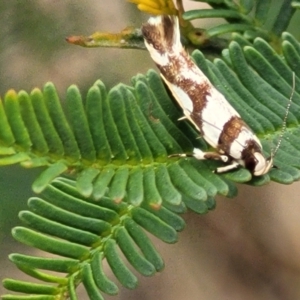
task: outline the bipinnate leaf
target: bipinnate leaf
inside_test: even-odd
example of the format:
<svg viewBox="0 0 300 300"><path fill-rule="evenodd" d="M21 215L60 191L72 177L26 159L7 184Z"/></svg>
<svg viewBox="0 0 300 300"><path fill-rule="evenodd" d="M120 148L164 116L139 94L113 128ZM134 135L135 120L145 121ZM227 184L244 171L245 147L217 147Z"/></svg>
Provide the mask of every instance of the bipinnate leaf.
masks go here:
<svg viewBox="0 0 300 300"><path fill-rule="evenodd" d="M281 143L273 163L277 166L264 176L252 177L249 171L243 168L224 174L216 174L212 172L223 163L214 161L198 161L193 158L169 157L173 154L191 153L194 147L212 151L189 121L178 121L183 112L177 107L156 71L151 70L145 75L139 74L132 78L131 85L118 84L109 91L99 79L84 96L74 84L67 89L66 112L62 108L60 98L53 83L47 83L42 90L36 88L31 92L9 90L0 103L0 166L18 163L25 167L45 167L33 184L33 190L39 195L28 200L29 210L20 212L20 218L28 227L19 226L13 229L13 237L26 245L54 255L46 257L17 254L12 254L10 258L20 270L43 283L6 279L3 284L7 289L24 294L4 295L2 299L78 299L76 288L82 283L90 299L104 299L103 293L115 296L118 292L116 281L127 288L134 289L138 283L136 272L149 277L163 269L164 263L146 232L169 244L178 241L178 232L184 229L185 223L179 215L190 209L202 215L215 208L217 194L233 198L237 193L236 183L244 183L259 186L272 181L288 184L300 179L300 44L290 33L284 32L294 11L291 1L284 1L271 26L268 30L263 27L269 14L271 1L242 0L238 1L206 0L214 9L187 12L182 16L187 20L214 16L226 19L229 23L213 27L206 32L210 37L233 31L231 44L214 61L210 61L197 49L192 56L199 67L238 112L261 140L266 158ZM285 132L282 137L283 120L292 94L292 103L288 113ZM111 279L106 273L107 264L116 278ZM68 174L69 178L57 178L62 174Z"/></svg>

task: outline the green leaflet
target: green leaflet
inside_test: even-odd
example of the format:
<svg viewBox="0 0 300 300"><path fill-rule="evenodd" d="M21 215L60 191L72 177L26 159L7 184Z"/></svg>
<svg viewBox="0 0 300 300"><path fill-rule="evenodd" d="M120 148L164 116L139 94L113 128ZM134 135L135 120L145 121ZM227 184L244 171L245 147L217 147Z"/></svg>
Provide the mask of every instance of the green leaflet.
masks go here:
<svg viewBox="0 0 300 300"><path fill-rule="evenodd" d="M88 245L95 244L100 242L98 235L91 233L78 229L75 229L72 225L72 227L52 221L27 211L24 211L19 214L20 219L29 226L34 228L41 232L43 232L60 238L66 240L84 245Z"/></svg>
<svg viewBox="0 0 300 300"><path fill-rule="evenodd" d="M33 89L30 95L31 100L31 104L34 110L35 115L44 137L47 143L49 153L56 157L60 157L64 155L64 149L63 144L61 140L57 131L56 131L48 110L45 103L43 94L40 90L36 88L37 89Z"/></svg>
<svg viewBox="0 0 300 300"><path fill-rule="evenodd" d="M133 219L127 218L124 223L127 230L130 235L140 249L143 254L148 261L155 267L156 271L161 271L164 267L164 263L162 259L156 250L151 241L137 223L132 220Z"/></svg>
<svg viewBox="0 0 300 300"><path fill-rule="evenodd" d="M68 283L68 279L62 276L52 275L52 274L40 271L35 268L30 267L19 264L17 265L20 270L26 274L40 281L48 282L54 284L61 285L59 284L65 285ZM42 291L39 292L42 293Z"/></svg>
<svg viewBox="0 0 300 300"><path fill-rule="evenodd" d="M157 174L156 177L156 187L163 200L164 201L170 204L175 206L179 206L181 202L182 198L181 195L171 182L171 179L166 165L162 164L158 166L157 166L156 170L155 170Z"/></svg>
<svg viewBox="0 0 300 300"><path fill-rule="evenodd" d="M64 241L51 237L45 235L36 231L26 228L21 227L17 227L13 229L12 235L13 235L15 239L28 245L45 251L51 253L67 257L74 258L80 258L84 257L88 255L88 249L84 246Z"/></svg>
<svg viewBox="0 0 300 300"><path fill-rule="evenodd" d="M251 12L256 3L256 1L254 0L241 0L240 3L241 9L242 7L242 12L245 14L247 14Z"/></svg>
<svg viewBox="0 0 300 300"><path fill-rule="evenodd" d="M292 1L290 0L284 0L279 11L272 28L272 32L277 35L280 36L281 33L286 30L289 24L292 17L296 10L291 4Z"/></svg>
<svg viewBox="0 0 300 300"><path fill-rule="evenodd" d="M94 199L97 200L101 199L104 196L108 189L108 185L110 184L111 180L115 174L113 166L108 165L108 166L103 168L101 171L101 172L94 181L93 186L93 194L92 194Z"/></svg>
<svg viewBox="0 0 300 300"><path fill-rule="evenodd" d="M98 288L105 293L111 295L115 295L117 294L119 290L115 283L110 280L105 274L102 264L102 260L104 257L104 253L96 252L94 256L92 257L91 266L91 270L93 274L93 277Z"/></svg>
<svg viewBox="0 0 300 300"><path fill-rule="evenodd" d="M63 161L59 161L53 164L39 175L37 179L36 178L33 184L33 190L37 193L39 193L45 189L45 188L51 181L64 172L67 171L67 165Z"/></svg>
<svg viewBox="0 0 300 300"><path fill-rule="evenodd" d="M260 24L264 24L266 21L268 13L270 8L271 0L266 0L262 1L257 1L255 11L255 18Z"/></svg>
<svg viewBox="0 0 300 300"><path fill-rule="evenodd" d="M13 280L6 279L5 281L4 279L4 286L8 289L18 292L26 293L28 294L32 293L48 295L54 295L58 293L58 288L48 285L32 283L33 282L28 282ZM54 299L56 298L50 296L45 298L39 298L42 299ZM17 299L21 299L19 298L14 298ZM5 298L8 299L10 298Z"/></svg>
<svg viewBox="0 0 300 300"><path fill-rule="evenodd" d="M74 134L71 129L70 125L67 121L66 117L62 109L57 91L52 83L49 83L44 86L43 93L43 101L44 101L48 111L53 124L58 135L64 148L64 156L68 159L72 161L76 161L80 158L80 154L77 142L76 142Z"/></svg>
<svg viewBox="0 0 300 300"><path fill-rule="evenodd" d="M107 222L100 219L99 220L94 218L86 217L71 212L58 207L42 199L34 197L29 199L28 204L31 210L37 214L46 218L50 220L55 220L63 224L67 224L70 226L96 234L101 234L106 235L111 229L111 225Z"/></svg>
<svg viewBox="0 0 300 300"><path fill-rule="evenodd" d="M83 278L83 284L88 294L90 299L100 300L104 300L104 299L97 287L97 286L94 280L92 270L90 265L88 264L86 264L83 268L82 274Z"/></svg>
<svg viewBox="0 0 300 300"><path fill-rule="evenodd" d="M78 177L76 185L79 192L86 197L88 197L92 194L93 190L93 182L94 180L100 172L100 171L94 168L88 168L84 170L83 170Z"/></svg>
<svg viewBox="0 0 300 300"><path fill-rule="evenodd" d="M174 243L177 241L178 237L175 229L153 214L141 208L137 207L132 210L132 217L135 222L154 235L167 243Z"/></svg>
<svg viewBox="0 0 300 300"><path fill-rule="evenodd" d="M13 90L9 90L5 96L4 101L4 106L5 112L9 125L14 136L15 144L25 151L30 149L31 145L32 145L28 131L21 116L21 114L18 96ZM5 143L7 140L2 141ZM8 129L3 129L6 131Z"/></svg>
<svg viewBox="0 0 300 300"><path fill-rule="evenodd" d="M108 240L105 245L104 252L108 263L113 272L116 277L122 284L124 286L129 289L133 289L137 287L138 281L136 277L129 269L122 260L119 255L117 251L117 245L115 241L113 240Z"/></svg>
<svg viewBox="0 0 300 300"><path fill-rule="evenodd" d="M224 34L234 32L243 32L249 30L250 30L254 27L251 25L246 24L242 24L236 23L238 24L222 24L218 26L212 28L208 30L207 29L207 34L210 38L213 37Z"/></svg>
<svg viewBox="0 0 300 300"><path fill-rule="evenodd" d="M70 122L79 148L81 157L83 161L87 161L90 163L95 161L96 157L96 152L93 143L85 111L83 105L81 96L79 91L76 86L70 86L67 91L66 99L71 122Z"/></svg>
<svg viewBox="0 0 300 300"><path fill-rule="evenodd" d="M121 250L124 254L127 259L134 268L140 273L145 276L153 276L156 271L154 267L138 250L126 229L123 227L117 229L116 234L116 240Z"/></svg>
<svg viewBox="0 0 300 300"><path fill-rule="evenodd" d="M102 107L103 103L102 99L106 97L106 91L105 87L101 81L97 81L94 86L90 88L87 94L86 101L86 113L87 119L96 153L97 158L101 163L103 160L104 164L110 161L112 156L110 146L108 142L104 125L103 112Z"/></svg>
<svg viewBox="0 0 300 300"><path fill-rule="evenodd" d="M129 169L125 166L121 166L121 167L117 169L116 173L112 180L108 195L114 202L118 203L122 201L125 196L126 192L126 188L129 175Z"/></svg>
<svg viewBox="0 0 300 300"><path fill-rule="evenodd" d="M18 93L18 97L20 108L21 115L25 125L28 130L33 147L32 150L36 151L42 155L45 155L49 150L47 143L40 126L39 126L36 114L35 115L34 109L29 96L25 91L22 91Z"/></svg>
<svg viewBox="0 0 300 300"><path fill-rule="evenodd" d="M19 254L11 254L9 257L12 262L19 266L26 266L31 268L35 268L54 271L56 272L60 272L64 273L71 272L77 268L78 266L79 261L77 260L72 259L68 258L61 258L57 259L53 258L46 258L36 257Z"/></svg>
<svg viewBox="0 0 300 300"><path fill-rule="evenodd" d="M0 134L0 141L1 141L0 145L9 146L13 144L15 142L14 137L5 112L2 100L0 98L0 129L1 127Z"/></svg>
<svg viewBox="0 0 300 300"><path fill-rule="evenodd" d="M176 231L181 231L184 229L185 225L185 223L182 218L177 215L166 208L164 207L159 208L161 209L152 208L154 207L147 205L149 204L144 204L142 207L146 210L150 212L157 217L163 221L167 224L171 225Z"/></svg>
<svg viewBox="0 0 300 300"><path fill-rule="evenodd" d="M219 9L201 9L197 10L193 10L189 11L184 14L184 19L187 20L191 20L201 18L218 18L237 19L243 19L244 15L239 13L239 12L233 10Z"/></svg>
<svg viewBox="0 0 300 300"><path fill-rule="evenodd" d="M127 201L135 206L138 206L143 202L144 198L144 186L143 181L144 183L143 175L143 171L141 167L135 167L137 168L132 168L130 172L127 187Z"/></svg>

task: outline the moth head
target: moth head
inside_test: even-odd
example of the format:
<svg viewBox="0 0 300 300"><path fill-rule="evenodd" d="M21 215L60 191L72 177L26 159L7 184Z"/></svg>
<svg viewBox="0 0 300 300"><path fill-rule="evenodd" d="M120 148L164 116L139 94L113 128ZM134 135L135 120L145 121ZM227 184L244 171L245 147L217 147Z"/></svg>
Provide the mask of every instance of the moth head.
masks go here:
<svg viewBox="0 0 300 300"><path fill-rule="evenodd" d="M273 166L273 156L270 157L266 159L263 155L263 154L259 152L254 152L253 155L255 159L255 163L253 171L253 175L256 176L260 176L265 174L269 172L269 171Z"/></svg>
<svg viewBox="0 0 300 300"><path fill-rule="evenodd" d="M273 160L274 156L272 155L268 158L265 157L262 152L262 148L259 142L258 142L254 140L249 140L247 146L242 153L242 165L247 169L255 176L260 176L268 173L271 168L272 168L273 164Z"/></svg>

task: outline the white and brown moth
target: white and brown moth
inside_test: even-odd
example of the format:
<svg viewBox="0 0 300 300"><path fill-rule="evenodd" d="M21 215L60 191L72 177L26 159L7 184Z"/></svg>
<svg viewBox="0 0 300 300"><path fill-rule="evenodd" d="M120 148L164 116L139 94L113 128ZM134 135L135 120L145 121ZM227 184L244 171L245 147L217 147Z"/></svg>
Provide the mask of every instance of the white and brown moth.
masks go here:
<svg viewBox="0 0 300 300"><path fill-rule="evenodd" d="M232 107L221 93L215 88L204 74L195 64L181 45L178 18L174 16L158 16L150 18L148 22L142 26L142 31L146 46L149 51L152 58L161 72L161 76L171 91L173 95L183 110L184 117L180 119L188 119L200 132L203 137L212 147L216 149L216 152L204 152L199 149L195 148L192 155L186 154L177 154L177 156L193 156L197 159L216 159L227 163L227 165L216 169L219 173L234 169L241 165L247 169L255 176L259 176L267 173L273 165L273 154L269 159L264 157L261 144L259 140L249 127L241 118L237 111Z"/></svg>

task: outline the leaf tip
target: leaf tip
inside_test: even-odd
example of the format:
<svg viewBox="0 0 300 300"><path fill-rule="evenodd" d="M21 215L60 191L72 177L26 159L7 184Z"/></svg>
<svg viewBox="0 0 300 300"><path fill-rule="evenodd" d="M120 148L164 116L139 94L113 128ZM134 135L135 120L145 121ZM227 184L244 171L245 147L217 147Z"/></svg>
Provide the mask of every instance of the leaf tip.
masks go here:
<svg viewBox="0 0 300 300"><path fill-rule="evenodd" d="M8 98L12 100L17 100L17 93L14 89L10 89L6 92L5 97L7 100Z"/></svg>

